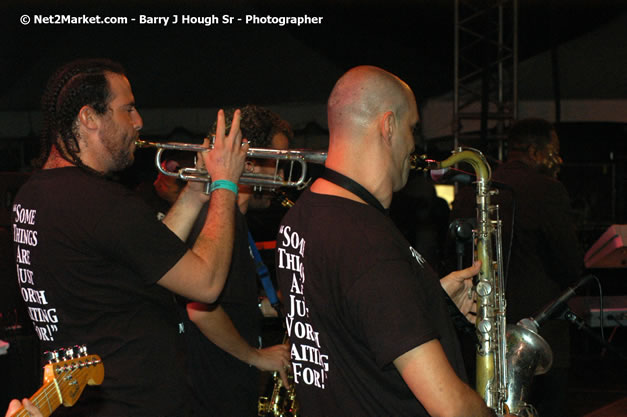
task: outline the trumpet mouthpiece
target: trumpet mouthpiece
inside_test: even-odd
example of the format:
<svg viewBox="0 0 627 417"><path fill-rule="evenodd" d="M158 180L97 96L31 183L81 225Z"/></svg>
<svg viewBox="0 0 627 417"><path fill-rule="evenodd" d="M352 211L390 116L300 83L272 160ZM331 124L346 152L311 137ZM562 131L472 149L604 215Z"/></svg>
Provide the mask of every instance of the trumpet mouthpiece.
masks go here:
<svg viewBox="0 0 627 417"><path fill-rule="evenodd" d="M151 146L151 143L147 141L141 139L137 139L135 142L135 145L142 148Z"/></svg>

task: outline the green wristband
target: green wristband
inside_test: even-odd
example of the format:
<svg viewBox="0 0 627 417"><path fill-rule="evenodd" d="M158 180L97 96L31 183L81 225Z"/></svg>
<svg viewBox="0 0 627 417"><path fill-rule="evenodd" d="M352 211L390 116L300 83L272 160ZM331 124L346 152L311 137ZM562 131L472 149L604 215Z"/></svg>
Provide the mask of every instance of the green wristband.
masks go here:
<svg viewBox="0 0 627 417"><path fill-rule="evenodd" d="M210 188L210 192L212 192L218 189L227 189L231 191L237 195L238 191L238 189L237 184L231 181L227 180L217 180L212 182Z"/></svg>

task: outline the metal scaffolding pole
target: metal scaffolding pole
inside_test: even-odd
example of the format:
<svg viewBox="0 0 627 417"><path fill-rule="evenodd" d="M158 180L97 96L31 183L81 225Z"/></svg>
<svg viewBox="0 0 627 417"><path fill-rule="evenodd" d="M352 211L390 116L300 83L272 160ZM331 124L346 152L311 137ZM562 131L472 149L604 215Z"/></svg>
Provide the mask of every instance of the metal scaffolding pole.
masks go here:
<svg viewBox="0 0 627 417"><path fill-rule="evenodd" d="M503 145L506 128L517 118L518 108L517 73L518 57L518 0L455 0L454 24L454 96L453 125L454 147L462 145L477 147L488 153L496 151L498 159L503 160Z"/></svg>

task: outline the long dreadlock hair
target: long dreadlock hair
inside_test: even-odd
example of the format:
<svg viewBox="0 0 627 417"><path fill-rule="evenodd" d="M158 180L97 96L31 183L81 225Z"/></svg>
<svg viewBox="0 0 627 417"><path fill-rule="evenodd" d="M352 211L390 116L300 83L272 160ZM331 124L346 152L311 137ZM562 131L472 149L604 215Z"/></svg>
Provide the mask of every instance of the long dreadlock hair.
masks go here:
<svg viewBox="0 0 627 417"><path fill-rule="evenodd" d="M116 62L106 59L80 59L68 63L59 68L48 81L47 86L42 98L42 110L44 117L44 126L41 137L39 158L34 163L36 167L42 167L45 163L49 156L53 145L57 146L62 157L72 163L91 172L95 172L81 161L78 152L80 151L77 138L78 134L78 113L83 106L88 105L92 107L96 113L101 115L106 113L110 99L110 89L106 76L106 72L125 75L124 68Z"/></svg>

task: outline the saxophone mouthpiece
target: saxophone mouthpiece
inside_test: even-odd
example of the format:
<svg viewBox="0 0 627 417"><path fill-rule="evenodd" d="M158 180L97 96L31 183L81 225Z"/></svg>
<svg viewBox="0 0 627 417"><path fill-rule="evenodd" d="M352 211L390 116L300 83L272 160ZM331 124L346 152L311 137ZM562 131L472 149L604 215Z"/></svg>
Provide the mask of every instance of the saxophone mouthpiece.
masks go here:
<svg viewBox="0 0 627 417"><path fill-rule="evenodd" d="M431 159L427 159L427 154L411 154L410 157L410 166L412 170L421 171L427 171L433 169L440 167L437 161Z"/></svg>

